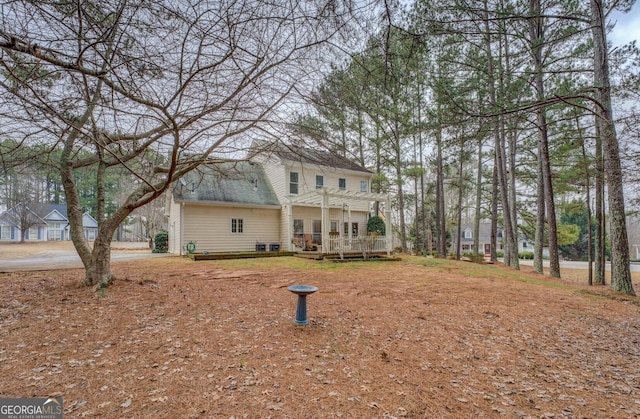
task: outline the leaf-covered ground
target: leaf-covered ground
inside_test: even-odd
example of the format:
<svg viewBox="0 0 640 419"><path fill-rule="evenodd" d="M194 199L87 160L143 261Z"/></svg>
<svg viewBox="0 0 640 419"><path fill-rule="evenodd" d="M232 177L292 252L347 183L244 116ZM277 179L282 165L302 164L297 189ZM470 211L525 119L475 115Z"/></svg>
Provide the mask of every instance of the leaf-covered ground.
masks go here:
<svg viewBox="0 0 640 419"><path fill-rule="evenodd" d="M67 417L265 418L367 417L446 418L491 417L621 418L640 417L640 300L612 293L603 287L583 287L576 283L584 273L573 273L573 280L559 281L498 266L480 266L469 263L407 257L403 261L341 264L286 258L196 263L178 256L113 264L118 282L101 294L79 285L84 273L80 269L0 274L0 397L62 396ZM294 325L296 297L285 289L295 283L317 285L320 291L308 297L309 326Z"/></svg>

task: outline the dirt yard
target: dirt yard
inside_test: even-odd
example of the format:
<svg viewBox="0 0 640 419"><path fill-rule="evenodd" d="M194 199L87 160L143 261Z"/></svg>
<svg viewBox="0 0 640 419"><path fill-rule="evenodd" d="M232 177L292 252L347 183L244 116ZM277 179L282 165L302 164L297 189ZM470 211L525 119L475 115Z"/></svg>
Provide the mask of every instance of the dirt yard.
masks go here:
<svg viewBox="0 0 640 419"><path fill-rule="evenodd" d="M84 274L79 270L17 272L0 276L0 397L64 397L65 417L256 418L468 418L472 417L627 418L640 416L640 299L620 296L603 287L586 288L578 284L585 272L564 272L568 280L559 281L498 266L407 257L403 261L339 264L290 258L198 262L176 257L114 263L113 270L119 280L106 291L96 293L79 284ZM296 297L285 289L296 282L319 286L319 292L308 297L309 326L294 325Z"/></svg>

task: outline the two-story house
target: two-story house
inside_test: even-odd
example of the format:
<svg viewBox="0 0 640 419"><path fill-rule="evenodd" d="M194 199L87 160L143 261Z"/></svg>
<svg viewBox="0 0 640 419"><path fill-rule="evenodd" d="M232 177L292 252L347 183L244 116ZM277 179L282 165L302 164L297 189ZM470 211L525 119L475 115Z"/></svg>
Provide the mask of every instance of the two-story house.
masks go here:
<svg viewBox="0 0 640 419"><path fill-rule="evenodd" d="M491 226L490 222L480 222L479 227L479 251L484 253L486 257L490 257L491 245ZM471 252L473 249L474 238L473 233L473 224L463 224L461 231L461 252ZM518 252L528 251L531 252L534 250L534 243L521 235L518 240ZM497 252L504 252L503 235L503 231L501 227L498 227L496 232L497 236ZM452 245L452 251L455 251L456 247L455 238ZM543 253L544 255L548 255L548 248L544 248ZM452 236L455 237L455 232Z"/></svg>
<svg viewBox="0 0 640 419"><path fill-rule="evenodd" d="M373 202L381 202L385 212L386 231L390 231L390 197L386 194L371 193L370 189L373 173L344 157L333 153L289 146L285 144L254 141L246 161L208 164L182 178L174 187L167 206L169 210L169 251L176 254L186 251L189 243L199 251L218 252L282 249L292 251L313 250L326 253L348 250L357 251L367 233L366 227ZM376 250L391 251L391 241L379 236Z"/></svg>

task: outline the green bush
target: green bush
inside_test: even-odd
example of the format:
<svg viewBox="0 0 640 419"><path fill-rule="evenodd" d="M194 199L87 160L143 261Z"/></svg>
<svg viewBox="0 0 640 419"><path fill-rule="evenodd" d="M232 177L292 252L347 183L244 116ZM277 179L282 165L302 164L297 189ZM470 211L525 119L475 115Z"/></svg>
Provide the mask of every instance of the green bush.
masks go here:
<svg viewBox="0 0 640 419"><path fill-rule="evenodd" d="M373 216L371 217L370 217L367 223L367 232L369 233L376 232L380 235L384 236L385 234L385 225L384 221L381 217L377 216Z"/></svg>
<svg viewBox="0 0 640 419"><path fill-rule="evenodd" d="M167 253L168 251L168 232L164 231L162 231L157 233L154 237L154 249L151 251L154 253Z"/></svg>
<svg viewBox="0 0 640 419"><path fill-rule="evenodd" d="M530 251L523 251L518 254L519 259L523 259L530 260L534 259L534 253Z"/></svg>
<svg viewBox="0 0 640 419"><path fill-rule="evenodd" d="M496 256L499 258L503 258L504 256L504 252L502 251L496 251Z"/></svg>

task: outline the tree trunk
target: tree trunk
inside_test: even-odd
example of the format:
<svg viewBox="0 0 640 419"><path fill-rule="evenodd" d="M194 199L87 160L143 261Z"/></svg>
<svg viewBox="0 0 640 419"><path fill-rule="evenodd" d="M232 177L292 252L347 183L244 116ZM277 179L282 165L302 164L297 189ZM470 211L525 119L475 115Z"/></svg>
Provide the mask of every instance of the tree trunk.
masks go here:
<svg viewBox="0 0 640 419"><path fill-rule="evenodd" d="M590 178L589 161L588 161L585 143L580 125L579 117L576 117L576 125L580 139L580 143L584 168L585 178L586 199L587 221L587 241L588 245L587 249L588 257L588 285L593 286L593 252L592 221L590 186Z"/></svg>
<svg viewBox="0 0 640 419"><path fill-rule="evenodd" d="M506 241L504 250L505 252L505 263L515 269L519 269L518 249L515 235L511 220L511 209L508 197L508 191L504 158L504 142L498 131L497 135L497 152L498 181L503 207L503 220L505 229L502 240Z"/></svg>
<svg viewBox="0 0 640 419"><path fill-rule="evenodd" d="M431 252L431 230L430 215L429 218L429 222L427 223L425 207L425 185L424 181L425 177L424 162L423 160L424 156L424 151L422 135L422 124L421 109L422 97L420 87L422 86L418 82L418 119L419 127L418 131L419 147L419 164L421 169L420 184L420 195L421 227L423 239L422 249L427 251L428 256Z"/></svg>
<svg viewBox="0 0 640 419"><path fill-rule="evenodd" d="M537 193L537 205L536 222L534 246L534 272L541 274L544 274L543 250L544 246L545 218L546 218L545 209L544 182L542 171L542 162L540 157L540 153L538 153Z"/></svg>
<svg viewBox="0 0 640 419"><path fill-rule="evenodd" d="M506 173L505 150L504 137L501 135L500 122L496 117L494 124L494 144L496 156L497 176L502 203L504 229L503 236L505 263L515 269L519 269L519 264L517 248L517 238L514 237L514 231L508 193L508 185ZM487 55L487 70L489 95L490 103L493 109L497 109L497 103L495 81L494 67L490 34L487 5L485 0L485 14L484 18L485 32L484 37L485 47L485 51Z"/></svg>
<svg viewBox="0 0 640 419"><path fill-rule="evenodd" d="M540 105L536 108L536 114L538 133L538 148L540 165L544 186L544 192L549 242L549 272L551 276L560 278L560 273L555 206L555 200L551 175L548 140L547 124L544 106ZM544 101L544 87L542 61L542 48L544 41L543 19L541 13L540 0L530 0L530 8L529 31L535 70L535 88L538 101Z"/></svg>
<svg viewBox="0 0 640 419"><path fill-rule="evenodd" d="M404 214L405 207L404 198L402 172L402 160L400 139L398 136L398 123L396 120L395 143L396 152L395 161L397 194L399 218L399 229L402 251L406 252L407 248L406 231L406 226Z"/></svg>
<svg viewBox="0 0 640 419"><path fill-rule="evenodd" d="M473 240L473 253L476 255L480 254L479 243L481 213L482 191L482 139L478 139L478 155L477 168L476 189L475 212L474 217ZM482 254L484 254L484 249L482 249Z"/></svg>
<svg viewBox="0 0 640 419"><path fill-rule="evenodd" d="M600 118L596 114L595 121L595 163L596 167L595 184L595 216L596 222L594 252L594 283L598 285L605 285L605 224L604 201L604 173L602 149L602 139L600 133Z"/></svg>
<svg viewBox="0 0 640 419"><path fill-rule="evenodd" d="M626 219L623 188L623 179L620 158L618 148L618 141L613 119L611 100L611 90L609 76L607 47L604 8L601 0L591 0L592 16L593 21L592 25L594 38L594 70L595 86L598 93L596 98L600 104L599 112L604 150L605 164L605 170L608 189L609 219L611 243L611 288L616 291L631 295L635 295L631 280L629 246L626 225Z"/></svg>
<svg viewBox="0 0 640 419"><path fill-rule="evenodd" d="M516 147L517 133L513 126L509 126L509 130L505 130L507 123L515 118L511 115L503 115L501 118L501 135L508 145L508 154L505 152L505 168L508 168L507 172L508 198L510 204L511 214L511 222L516 251L514 258L518 259L517 245L519 235L518 230L518 222L516 176ZM499 79L500 93L503 103L513 103L513 99L511 93L511 73L510 62L509 39L508 31L505 26L505 22L499 22L500 30L500 35L499 40L500 46L499 51L505 50L500 53L499 60L501 63L504 59L504 65L499 72ZM501 1L500 7L504 7Z"/></svg>
<svg viewBox="0 0 640 419"><path fill-rule="evenodd" d="M437 165L436 182L436 241L437 255L441 257L446 257L447 253L446 242L446 225L444 209L444 172L442 158L442 133L439 127L436 130Z"/></svg>
<svg viewBox="0 0 640 419"><path fill-rule="evenodd" d="M457 218L456 243L455 256L456 254L456 260L461 260L461 241L462 219L462 212L463 190L463 156L462 135L460 138L460 149L458 173L458 194L457 211L458 209Z"/></svg>
<svg viewBox="0 0 640 419"><path fill-rule="evenodd" d="M490 259L493 263L497 262L497 227L498 223L497 219L498 207L498 186L497 163L497 156L494 152L494 163L492 179L492 193L491 216L490 250Z"/></svg>
<svg viewBox="0 0 640 419"><path fill-rule="evenodd" d="M414 179L414 189L415 203L414 207L415 211L415 235L414 252L417 256L421 254L421 245L420 240L421 236L420 227L419 206L418 193L418 178L417 175Z"/></svg>
<svg viewBox="0 0 640 419"><path fill-rule="evenodd" d="M92 252L91 253L91 264L86 268L85 285L92 286L97 289L104 288L111 284L111 283L115 278L110 269L111 243L111 234L98 234L98 238L95 240Z"/></svg>

